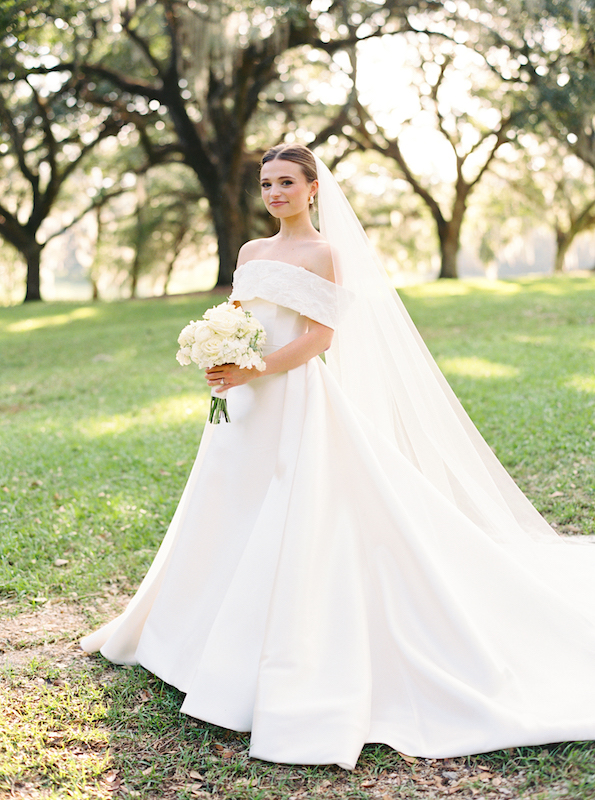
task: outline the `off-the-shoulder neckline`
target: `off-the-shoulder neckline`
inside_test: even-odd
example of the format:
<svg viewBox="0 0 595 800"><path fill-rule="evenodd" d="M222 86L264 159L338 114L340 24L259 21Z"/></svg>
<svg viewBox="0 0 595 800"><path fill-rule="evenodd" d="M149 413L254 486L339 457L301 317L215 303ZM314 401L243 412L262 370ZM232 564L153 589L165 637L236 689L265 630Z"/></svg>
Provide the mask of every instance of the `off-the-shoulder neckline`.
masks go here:
<svg viewBox="0 0 595 800"><path fill-rule="evenodd" d="M338 286L334 281L330 281L322 277L316 273L302 266L293 264L275 259L250 259L237 267L238 270L243 267L255 263L264 263L273 264L290 267L291 268L300 270L309 274L320 280L325 282L333 286Z"/></svg>

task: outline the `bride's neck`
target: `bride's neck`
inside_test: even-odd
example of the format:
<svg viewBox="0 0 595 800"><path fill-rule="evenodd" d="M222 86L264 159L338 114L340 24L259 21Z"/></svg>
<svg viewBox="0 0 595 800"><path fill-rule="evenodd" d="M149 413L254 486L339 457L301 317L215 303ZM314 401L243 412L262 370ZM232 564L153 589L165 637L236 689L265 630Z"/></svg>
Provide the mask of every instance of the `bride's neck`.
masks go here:
<svg viewBox="0 0 595 800"><path fill-rule="evenodd" d="M306 218L300 217L292 219L282 219L280 222L280 229L278 235L279 239L288 240L299 240L316 238L317 232L312 223L308 214Z"/></svg>

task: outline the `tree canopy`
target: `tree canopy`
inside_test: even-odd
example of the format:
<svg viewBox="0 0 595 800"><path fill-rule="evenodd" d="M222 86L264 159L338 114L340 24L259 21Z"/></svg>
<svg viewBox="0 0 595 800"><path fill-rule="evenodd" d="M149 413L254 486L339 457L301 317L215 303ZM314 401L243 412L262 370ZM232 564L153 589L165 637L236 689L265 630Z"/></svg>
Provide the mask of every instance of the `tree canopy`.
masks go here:
<svg viewBox="0 0 595 800"><path fill-rule="evenodd" d="M189 204L204 198L219 251L218 285L230 284L238 249L248 238L272 231L255 202L254 186L258 163L265 147L291 137L310 144L336 165L357 150L388 158L397 180L405 181L434 221L444 277L455 277L469 198L521 132L558 142L586 164L595 167L595 10L583 0L467 0L418 0L272 0L265 2L178 0L5 0L0 11L0 181L4 190L0 214L0 236L21 254L28 264L27 299L39 299L39 259L47 239L61 229L47 222L75 177L105 155L105 140L117 141L121 172L142 175L171 164L187 170L195 182L186 197ZM407 47L410 90L417 95L417 111L387 126L386 113L362 96L359 63L366 51L390 39ZM171 228L160 256L164 264L174 264L182 230L191 217L163 191L164 201L154 201L155 214L145 210L136 186L137 245L130 265L133 288L143 260L151 268L150 252L140 253L144 225ZM446 166L442 179L419 170L406 140L425 126L441 139ZM80 197L73 219L102 205L121 188L112 179L92 196ZM394 106L388 81L385 102ZM161 184L149 178L153 191Z"/></svg>

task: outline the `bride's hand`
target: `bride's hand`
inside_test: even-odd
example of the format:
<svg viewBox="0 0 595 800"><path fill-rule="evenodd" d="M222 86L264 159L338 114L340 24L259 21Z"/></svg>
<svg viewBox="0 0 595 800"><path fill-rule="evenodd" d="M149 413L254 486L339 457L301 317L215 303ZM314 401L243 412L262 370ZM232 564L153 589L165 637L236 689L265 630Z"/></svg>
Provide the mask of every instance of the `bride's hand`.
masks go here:
<svg viewBox="0 0 595 800"><path fill-rule="evenodd" d="M208 385L215 388L216 393L223 392L232 387L244 384L261 374L256 368L241 368L234 364L226 364L206 369L205 374Z"/></svg>

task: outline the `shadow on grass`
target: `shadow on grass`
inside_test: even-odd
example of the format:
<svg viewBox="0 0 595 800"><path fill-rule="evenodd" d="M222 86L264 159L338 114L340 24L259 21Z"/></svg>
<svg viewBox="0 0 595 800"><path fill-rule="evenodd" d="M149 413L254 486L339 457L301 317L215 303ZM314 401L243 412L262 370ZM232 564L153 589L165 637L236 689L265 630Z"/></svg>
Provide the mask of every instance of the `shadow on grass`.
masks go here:
<svg viewBox="0 0 595 800"><path fill-rule="evenodd" d="M183 695L139 667L116 668L97 655L90 657L77 653L76 635L21 657L19 666L3 667L2 717L5 721L0 788L15 796L99 800L109 797L136 797L150 800L189 800L200 797L215 800L294 800L320 797L324 800L378 798L393 800L400 798L528 798L544 800L564 797L588 800L595 790L595 744L574 743L532 748L516 748L478 756L440 760L404 757L384 745L366 745L354 771L350 773L336 766L297 766L272 764L249 758L249 734L235 733L179 713Z"/></svg>

